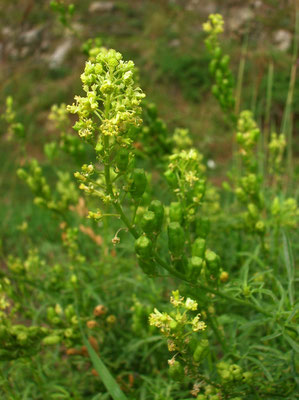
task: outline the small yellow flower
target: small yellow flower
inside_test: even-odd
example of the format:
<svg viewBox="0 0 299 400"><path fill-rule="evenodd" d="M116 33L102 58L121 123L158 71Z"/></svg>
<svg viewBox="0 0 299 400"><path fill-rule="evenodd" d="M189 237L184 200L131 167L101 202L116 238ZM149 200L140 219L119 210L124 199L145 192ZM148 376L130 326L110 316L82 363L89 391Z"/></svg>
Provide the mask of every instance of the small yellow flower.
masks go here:
<svg viewBox="0 0 299 400"><path fill-rule="evenodd" d="M198 314L192 321L192 330L195 332L202 330L204 330L206 329L206 325L205 322L201 321L200 321L199 317L200 319L200 314Z"/></svg>

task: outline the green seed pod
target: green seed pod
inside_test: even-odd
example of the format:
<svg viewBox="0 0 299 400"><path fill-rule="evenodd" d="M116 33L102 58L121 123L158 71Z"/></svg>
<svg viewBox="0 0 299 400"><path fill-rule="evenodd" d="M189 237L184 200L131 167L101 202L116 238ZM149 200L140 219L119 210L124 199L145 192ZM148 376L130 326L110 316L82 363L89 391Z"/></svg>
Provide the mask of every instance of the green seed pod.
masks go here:
<svg viewBox="0 0 299 400"><path fill-rule="evenodd" d="M259 211L255 204L251 203L249 203L248 208L249 215L254 219L257 219L259 216Z"/></svg>
<svg viewBox="0 0 299 400"><path fill-rule="evenodd" d="M224 370L228 370L229 366L229 364L227 362L221 361L216 365L216 367L218 371L218 372Z"/></svg>
<svg viewBox="0 0 299 400"><path fill-rule="evenodd" d="M247 196L245 192L241 187L237 187L235 191L237 197L239 201L243 202L244 203L246 202L247 198Z"/></svg>
<svg viewBox="0 0 299 400"><path fill-rule="evenodd" d="M43 344L46 345L54 345L59 343L61 339L60 338L59 336L55 335L49 335L51 336L46 336L42 341Z"/></svg>
<svg viewBox="0 0 299 400"><path fill-rule="evenodd" d="M136 200L140 198L143 194L146 188L147 182L146 176L143 169L134 169L133 173L132 174L132 183L130 189L131 196Z"/></svg>
<svg viewBox="0 0 299 400"><path fill-rule="evenodd" d="M14 134L21 138L24 138L25 136L25 130L23 124L19 123L16 123L12 125L12 128L14 132Z"/></svg>
<svg viewBox="0 0 299 400"><path fill-rule="evenodd" d="M265 223L262 221L258 221L255 225L255 227L256 231L260 234L264 234L265 232Z"/></svg>
<svg viewBox="0 0 299 400"><path fill-rule="evenodd" d="M28 337L27 333L25 332L20 332L17 336L17 341L23 344L27 341Z"/></svg>
<svg viewBox="0 0 299 400"><path fill-rule="evenodd" d="M217 69L215 75L215 79L217 84L221 87L222 80L223 78L223 74L221 70L219 69Z"/></svg>
<svg viewBox="0 0 299 400"><path fill-rule="evenodd" d="M229 370L233 376L234 379L237 380L241 380L242 378L242 369L239 365L235 364L232 364L229 369Z"/></svg>
<svg viewBox="0 0 299 400"><path fill-rule="evenodd" d="M143 258L148 259L151 257L152 251L152 246L153 248L152 242L147 236L141 235L135 242L135 250L138 255Z"/></svg>
<svg viewBox="0 0 299 400"><path fill-rule="evenodd" d="M177 222L182 223L183 219L183 211L181 203L177 202L171 202L169 208L169 214L170 222Z"/></svg>
<svg viewBox="0 0 299 400"><path fill-rule="evenodd" d="M199 394L196 398L196 400L207 400L207 397L203 394Z"/></svg>
<svg viewBox="0 0 299 400"><path fill-rule="evenodd" d="M209 66L209 70L211 75L214 75L217 67L218 65L218 60L214 59L212 59Z"/></svg>
<svg viewBox="0 0 299 400"><path fill-rule="evenodd" d="M216 59L220 59L221 55L222 55L222 51L220 47L219 46L214 49L214 53L213 55Z"/></svg>
<svg viewBox="0 0 299 400"><path fill-rule="evenodd" d="M21 168L17 170L17 174L19 178L24 180L27 179L28 175L25 171L25 170Z"/></svg>
<svg viewBox="0 0 299 400"><path fill-rule="evenodd" d="M177 188L178 186L178 182L176 174L171 170L167 170L164 174L165 177L167 182L171 188Z"/></svg>
<svg viewBox="0 0 299 400"><path fill-rule="evenodd" d="M184 377L184 369L182 365L181 365L179 361L174 361L172 365L170 365L169 370L169 374L172 379L179 381L183 379Z"/></svg>
<svg viewBox="0 0 299 400"><path fill-rule="evenodd" d="M233 376L229 370L226 370L222 369L224 370L219 370L218 372L220 376L222 382L227 383L233 381Z"/></svg>
<svg viewBox="0 0 299 400"><path fill-rule="evenodd" d="M156 219L156 232L159 232L161 229L163 224L164 214L164 207L162 203L158 200L153 200L148 208L150 212L151 211L154 212Z"/></svg>
<svg viewBox="0 0 299 400"><path fill-rule="evenodd" d="M246 373L245 371L242 375L242 380L247 383L249 384L252 383L253 379L253 376L252 372L248 371Z"/></svg>
<svg viewBox="0 0 299 400"><path fill-rule="evenodd" d="M213 274L213 275L217 275L219 271L220 265L220 259L218 255L212 251L208 249L205 253L205 258L209 272Z"/></svg>
<svg viewBox="0 0 299 400"><path fill-rule="evenodd" d="M196 256L199 257L204 258L205 253L206 249L206 240L202 238L198 238L193 242L192 247L192 256Z"/></svg>
<svg viewBox="0 0 299 400"><path fill-rule="evenodd" d="M209 348L209 341L205 339L202 339L196 348L196 349L193 354L193 357L194 361L198 362L202 361L204 357L208 354Z"/></svg>
<svg viewBox="0 0 299 400"><path fill-rule="evenodd" d="M153 234L156 230L157 222L155 213L151 211L146 211L143 215L141 221L141 226L144 232L148 234Z"/></svg>
<svg viewBox="0 0 299 400"><path fill-rule="evenodd" d="M206 238L210 230L210 223L209 219L205 218L200 218L196 220L196 235L202 238Z"/></svg>
<svg viewBox="0 0 299 400"><path fill-rule="evenodd" d="M171 222L168 227L168 246L171 253L176 257L181 256L184 249L185 243L185 233L183 229L179 223L177 222Z"/></svg>
<svg viewBox="0 0 299 400"><path fill-rule="evenodd" d="M152 260L145 260L141 258L139 258L138 263L143 272L147 275L152 276L156 276L158 271L158 268L156 263Z"/></svg>
<svg viewBox="0 0 299 400"><path fill-rule="evenodd" d="M221 58L220 62L220 66L223 71L225 71L227 68L229 64L230 60L230 59L229 55L225 55Z"/></svg>
<svg viewBox="0 0 299 400"><path fill-rule="evenodd" d="M197 256L192 256L188 261L188 274L189 278L196 279L197 279L201 272L201 270L203 266L203 259Z"/></svg>
<svg viewBox="0 0 299 400"><path fill-rule="evenodd" d="M116 165L119 170L119 171L124 172L126 171L128 166L129 160L129 153L128 149L121 148L117 153L115 161L116 161Z"/></svg>

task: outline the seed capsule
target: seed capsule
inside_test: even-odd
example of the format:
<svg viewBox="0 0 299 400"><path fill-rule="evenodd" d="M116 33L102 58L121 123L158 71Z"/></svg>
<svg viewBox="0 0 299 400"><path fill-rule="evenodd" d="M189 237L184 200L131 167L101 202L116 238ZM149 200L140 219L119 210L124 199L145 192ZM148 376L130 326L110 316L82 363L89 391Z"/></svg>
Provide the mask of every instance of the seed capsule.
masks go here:
<svg viewBox="0 0 299 400"><path fill-rule="evenodd" d="M180 381L179 380L183 379L184 375L184 371L183 367L180 363L179 361L175 361L170 365L169 370L169 374L172 379L176 380Z"/></svg>
<svg viewBox="0 0 299 400"><path fill-rule="evenodd" d="M177 222L171 222L168 227L168 246L171 253L176 257L181 256L184 249L185 243L185 233L183 229L179 223Z"/></svg>
<svg viewBox="0 0 299 400"><path fill-rule="evenodd" d="M46 345L54 345L59 343L61 339L60 338L60 337L56 335L52 335L50 336L46 336L42 341L43 344Z"/></svg>
<svg viewBox="0 0 299 400"><path fill-rule="evenodd" d="M129 151L126 149L121 149L117 152L116 159L116 165L119 170L119 171L123 172L127 169L129 161Z"/></svg>
<svg viewBox="0 0 299 400"><path fill-rule="evenodd" d="M193 354L193 357L194 361L198 362L202 360L207 354L209 349L209 344L208 340L204 339L202 339L196 348L196 349Z"/></svg>
<svg viewBox="0 0 299 400"><path fill-rule="evenodd" d="M197 279L201 272L203 265L203 259L199 257L195 256L192 256L188 261L188 274L189 278L193 279Z"/></svg>
<svg viewBox="0 0 299 400"><path fill-rule="evenodd" d="M217 275L219 271L220 265L220 259L218 255L212 251L208 249L205 253L205 258L208 268L208 269L213 275Z"/></svg>
<svg viewBox="0 0 299 400"><path fill-rule="evenodd" d="M156 232L159 232L161 229L163 224L164 214L164 207L162 203L158 200L153 200L148 208L150 212L151 211L154 212L156 219Z"/></svg>
<svg viewBox="0 0 299 400"><path fill-rule="evenodd" d="M221 58L220 65L221 69L224 71L226 70L229 64L230 59L229 55L225 55Z"/></svg>
<svg viewBox="0 0 299 400"><path fill-rule="evenodd" d="M135 241L135 250L138 255L142 258L143 258L147 259L151 257L152 253L152 243L150 239L146 236L142 235Z"/></svg>
<svg viewBox="0 0 299 400"><path fill-rule="evenodd" d="M183 217L183 211L181 203L177 202L173 202L170 204L169 211L169 217L171 222L177 222L182 223Z"/></svg>
<svg viewBox="0 0 299 400"><path fill-rule="evenodd" d="M197 238L192 245L192 256L194 256L204 258L205 253L206 249L206 240L202 238Z"/></svg>
<svg viewBox="0 0 299 400"><path fill-rule="evenodd" d="M166 178L167 182L171 188L177 188L178 186L178 182L176 174L171 170L167 170L164 174L165 178Z"/></svg>
<svg viewBox="0 0 299 400"><path fill-rule="evenodd" d="M196 233L199 237L204 238L206 238L209 232L210 228L210 221L206 218L201 218L197 220L196 221Z"/></svg>
<svg viewBox="0 0 299 400"><path fill-rule="evenodd" d="M143 215L141 222L141 226L144 232L148 234L153 234L156 230L157 225L156 216L154 212L150 211L146 211Z"/></svg>
<svg viewBox="0 0 299 400"><path fill-rule="evenodd" d="M154 276L158 273L157 272L158 269L156 264L153 259L146 260L139 258L138 262L140 267L145 274L150 276Z"/></svg>
<svg viewBox="0 0 299 400"><path fill-rule="evenodd" d="M133 173L132 174L132 183L130 189L131 196L136 200L140 198L143 194L145 191L147 183L147 180L143 169L134 169Z"/></svg>

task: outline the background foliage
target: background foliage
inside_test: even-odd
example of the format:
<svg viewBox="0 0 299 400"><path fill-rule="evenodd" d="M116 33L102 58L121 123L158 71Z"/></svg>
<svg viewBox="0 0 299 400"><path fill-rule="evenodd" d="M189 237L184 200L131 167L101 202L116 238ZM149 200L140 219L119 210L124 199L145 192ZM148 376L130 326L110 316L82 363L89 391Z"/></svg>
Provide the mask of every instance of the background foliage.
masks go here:
<svg viewBox="0 0 299 400"><path fill-rule="evenodd" d="M295 265L298 261L298 211L296 207L298 170L298 112L299 90L296 69L295 5L292 1L212 2L188 1L86 1L62 2L20 1L17 5L9 1L1 1L1 127L1 205L0 209L1 263L1 397L10 399L122 399L123 394L130 399L223 399L296 398L297 371L296 355L298 351ZM136 224L147 230L142 218L152 199L160 199L165 206L165 217L159 244L160 253L173 263L169 276L159 267L155 277L149 276L145 265L141 270L134 249L134 241L117 218L87 218L89 212L103 211L98 201L79 190L74 174L85 164L100 168L93 147L81 140L72 128L77 118L66 113L63 104L72 104L74 96L82 92L80 78L87 58L96 54L100 46L114 48L136 64L135 78L147 97L143 105L143 124L137 128L131 150L137 163L127 168L144 168L149 184L137 209ZM190 285L190 276L186 277L168 248L167 227L171 221L182 224L187 233L187 213L170 205L179 200L163 176L169 165L169 156L194 147L201 152L197 166L192 172L199 175L205 186L205 196L199 211L200 227L190 228L190 236L206 237L206 245L222 259L216 282L207 282L226 299ZM170 353L158 328L147 322L155 307L175 319L174 308L168 303L173 289L195 300L208 328L195 341L196 347ZM220 42L223 54L229 54L236 95L233 117L220 106L211 89L217 79L209 65L215 54L205 48L202 24L211 12L220 12L226 21ZM167 362L174 354L181 364L169 369ZM126 198L126 215L134 214L134 204ZM250 109L252 114L240 114L237 141L235 135L239 111ZM209 220L209 235L202 232L205 218ZM286 142L278 136L271 138L271 132L284 133ZM175 334L178 342L187 322ZM249 178L252 174L258 178L254 184ZM188 376L180 369L189 368Z"/></svg>

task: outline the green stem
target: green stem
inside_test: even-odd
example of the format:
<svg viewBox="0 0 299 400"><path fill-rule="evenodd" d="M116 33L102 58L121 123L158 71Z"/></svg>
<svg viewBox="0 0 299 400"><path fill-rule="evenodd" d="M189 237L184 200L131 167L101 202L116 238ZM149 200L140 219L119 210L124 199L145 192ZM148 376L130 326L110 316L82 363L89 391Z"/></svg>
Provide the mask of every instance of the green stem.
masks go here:
<svg viewBox="0 0 299 400"><path fill-rule="evenodd" d="M268 317L273 318L273 314L266 311L261 307L257 305L237 298L229 295L218 290L212 288L207 285L200 284L192 282L186 279L185 275L174 269L166 262L159 256L157 252L153 252L153 257L157 263L158 263L166 270L172 275L181 280L197 288L229 301L230 303L234 303L239 305L243 307L248 307ZM122 220L134 238L136 239L140 236L138 232L135 227L131 224L129 220L126 216L113 191L110 176L110 169L109 164L106 159L105 166L105 178L107 189L108 194L110 194L112 199L113 205ZM105 137L104 141L105 149L108 149L109 145L109 138Z"/></svg>
<svg viewBox="0 0 299 400"><path fill-rule="evenodd" d="M229 301L229 302L237 304L244 307L249 307L260 313L272 318L274 316L262 308L254 304L234 297L220 291L212 288L207 285L199 284L195 284L186 279L185 275L174 269L157 254L156 250L153 254L153 258L166 270L172 275L181 280L195 286L195 287L204 291L215 295ZM104 150L107 155L104 164L104 171L107 193L111 196L113 205L115 209L133 237L136 239L140 236L136 228L131 224L129 220L124 213L123 209L114 193L110 175L109 156L109 137L105 135L104 140Z"/></svg>
<svg viewBox="0 0 299 400"><path fill-rule="evenodd" d="M137 239L139 235L137 231L133 225L132 226L129 220L124 213L122 208L119 202L114 193L110 175L110 171L109 160L105 160L104 170L106 187L108 194L111 196L113 205L115 209L120 216L121 220L124 222L128 229L131 234ZM104 145L105 151L108 151L109 145L109 137L105 135L104 140Z"/></svg>
<svg viewBox="0 0 299 400"><path fill-rule="evenodd" d="M113 189L111 182L110 175L110 169L109 164L105 161L105 179L106 183L107 191L111 196L114 208L120 216L121 219L127 227L129 231L136 240L139 236L139 234L135 227L131 225L129 220L124 213L122 208L114 194ZM230 301L242 306L249 307L269 317L273 317L271 313L269 313L262 308L254 304L234 297L221 292L210 287L206 285L198 284L193 285L198 289L201 289L206 292L211 293L222 298ZM157 254L157 252L153 252L153 257L160 265L172 275L179 279L188 283L192 285L195 284L185 278L185 275L174 269ZM104 140L105 149L107 149L109 145L109 138L106 136Z"/></svg>

